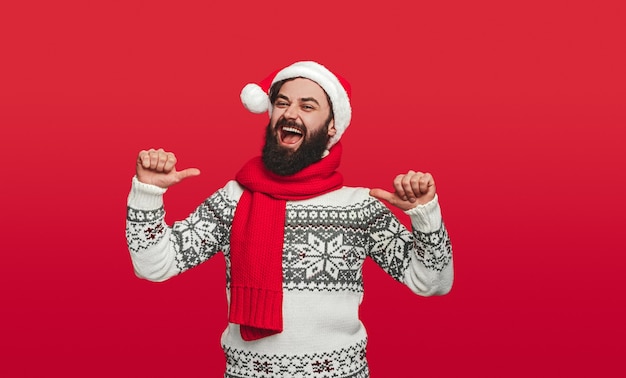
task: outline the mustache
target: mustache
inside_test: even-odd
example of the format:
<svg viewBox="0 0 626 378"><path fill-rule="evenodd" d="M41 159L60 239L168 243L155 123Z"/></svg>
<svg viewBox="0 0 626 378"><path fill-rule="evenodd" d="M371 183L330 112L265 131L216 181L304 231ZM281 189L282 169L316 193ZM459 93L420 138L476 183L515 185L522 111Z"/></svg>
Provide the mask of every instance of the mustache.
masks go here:
<svg viewBox="0 0 626 378"><path fill-rule="evenodd" d="M303 132L304 135L308 134L307 133L307 127L302 124L296 122L296 121L292 120L288 120L284 118L280 118L277 122L275 126L275 130L279 130L283 127L291 127L296 128Z"/></svg>

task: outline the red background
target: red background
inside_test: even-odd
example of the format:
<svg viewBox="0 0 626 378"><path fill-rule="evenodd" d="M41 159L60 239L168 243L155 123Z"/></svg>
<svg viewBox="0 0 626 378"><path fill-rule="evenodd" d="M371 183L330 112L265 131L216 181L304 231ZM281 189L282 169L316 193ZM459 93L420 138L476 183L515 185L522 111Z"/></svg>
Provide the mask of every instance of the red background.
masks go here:
<svg viewBox="0 0 626 378"><path fill-rule="evenodd" d="M344 157L341 169L349 186L390 187L394 176L411 168L433 172L455 253L456 283L449 296L418 298L371 263L366 264L362 317L371 337L368 352L373 377L418 376L458 377L623 376L625 351L624 201L625 174L624 3L616 1L490 1L272 2L130 1L19 1L0 4L0 146L2 155L0 376L220 377L225 363L218 339L227 322L222 255L191 271L160 285L135 278L124 240L125 202L139 149L159 146L177 153L181 167L197 166L204 173L170 190L165 197L169 221L182 218L233 175L245 160L258 153L267 116L249 114L238 101L241 87L297 60L318 60L352 82L354 118L344 137Z"/></svg>

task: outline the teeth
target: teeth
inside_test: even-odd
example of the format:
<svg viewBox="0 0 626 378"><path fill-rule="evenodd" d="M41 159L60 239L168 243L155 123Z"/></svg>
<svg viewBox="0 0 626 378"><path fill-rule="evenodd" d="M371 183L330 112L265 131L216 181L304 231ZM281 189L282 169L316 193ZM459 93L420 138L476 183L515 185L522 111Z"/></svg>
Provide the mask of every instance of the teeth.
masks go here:
<svg viewBox="0 0 626 378"><path fill-rule="evenodd" d="M294 133L301 135L302 135L302 131L296 128L290 127L283 127L283 130L286 131Z"/></svg>

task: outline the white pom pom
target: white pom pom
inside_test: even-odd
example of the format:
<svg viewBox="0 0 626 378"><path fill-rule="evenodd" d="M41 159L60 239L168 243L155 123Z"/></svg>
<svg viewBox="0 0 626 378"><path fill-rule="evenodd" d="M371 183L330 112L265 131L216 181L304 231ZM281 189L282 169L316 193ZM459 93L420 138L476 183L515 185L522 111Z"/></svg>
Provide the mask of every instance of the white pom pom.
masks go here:
<svg viewBox="0 0 626 378"><path fill-rule="evenodd" d="M268 96L262 89L259 85L253 83L249 83L242 89L240 97L242 102L246 109L247 109L251 112L259 114L268 111L269 107L269 100Z"/></svg>

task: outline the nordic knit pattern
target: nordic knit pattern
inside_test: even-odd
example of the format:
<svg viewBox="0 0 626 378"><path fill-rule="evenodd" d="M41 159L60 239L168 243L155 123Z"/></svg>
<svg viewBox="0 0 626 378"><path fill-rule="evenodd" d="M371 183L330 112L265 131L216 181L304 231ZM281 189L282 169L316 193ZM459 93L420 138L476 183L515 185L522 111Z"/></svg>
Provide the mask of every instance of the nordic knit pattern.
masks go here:
<svg viewBox="0 0 626 378"><path fill-rule="evenodd" d="M407 230L380 201L371 197L367 188L344 188L307 200L287 201L283 257L283 332L255 341L242 341L238 325L229 323L220 340L226 356L226 378L301 378L368 378L369 374L366 357L367 334L357 315L363 295L362 265L368 256L391 276L420 296L446 294L451 288L453 277L451 244L441 218L437 199L409 211L413 232ZM140 277L155 281L162 281L200 264L220 251L225 255L227 298L230 301L230 268L229 243L232 220L242 189L234 180L212 195L184 220L170 227L165 223L162 196L165 190L141 183L135 177L128 201L126 234L135 272Z"/></svg>

